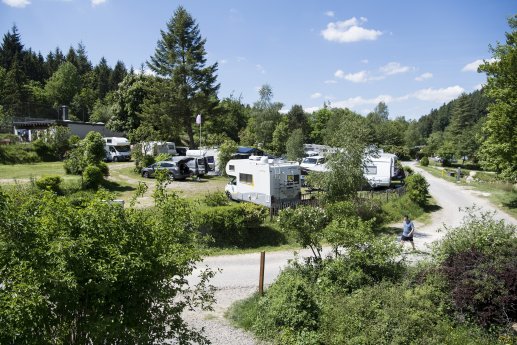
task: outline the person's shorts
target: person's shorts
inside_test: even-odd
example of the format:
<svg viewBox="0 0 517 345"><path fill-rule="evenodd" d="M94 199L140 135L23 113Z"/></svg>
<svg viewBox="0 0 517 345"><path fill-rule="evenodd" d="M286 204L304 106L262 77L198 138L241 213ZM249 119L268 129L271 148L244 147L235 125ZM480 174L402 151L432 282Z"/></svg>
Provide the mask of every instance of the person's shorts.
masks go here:
<svg viewBox="0 0 517 345"><path fill-rule="evenodd" d="M413 242L413 237L411 236L412 237L407 237L403 235L401 237L401 241L409 241Z"/></svg>

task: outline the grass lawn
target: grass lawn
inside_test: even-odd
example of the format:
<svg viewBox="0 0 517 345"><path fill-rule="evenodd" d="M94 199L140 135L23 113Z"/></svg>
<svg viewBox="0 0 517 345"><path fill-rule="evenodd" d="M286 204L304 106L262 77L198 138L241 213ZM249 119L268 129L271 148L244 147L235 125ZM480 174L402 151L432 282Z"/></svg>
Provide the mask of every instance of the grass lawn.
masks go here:
<svg viewBox="0 0 517 345"><path fill-rule="evenodd" d="M26 164L4 165L0 165L0 179L24 179L37 178L46 175L58 175L64 178L72 178L74 176L66 175L63 166L63 162L41 162L39 163Z"/></svg>
<svg viewBox="0 0 517 345"><path fill-rule="evenodd" d="M512 185L508 183L500 182L489 183L485 182L479 182L475 181L471 183L466 183L464 177L458 184L463 186L467 186L475 190L489 194L488 199L497 207L503 210L517 219L517 193L512 190ZM456 178L449 176L440 169L430 166L426 167L420 166L419 167L425 170L434 176L441 178L450 182L456 183ZM469 170L465 169L462 169L463 174L468 175ZM456 169L448 168L452 171Z"/></svg>

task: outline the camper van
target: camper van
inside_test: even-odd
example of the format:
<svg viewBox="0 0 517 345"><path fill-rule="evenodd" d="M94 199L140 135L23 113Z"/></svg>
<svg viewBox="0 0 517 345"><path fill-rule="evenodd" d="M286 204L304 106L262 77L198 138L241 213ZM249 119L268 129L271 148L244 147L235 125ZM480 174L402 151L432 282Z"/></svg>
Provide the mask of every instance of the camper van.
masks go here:
<svg viewBox="0 0 517 345"><path fill-rule="evenodd" d="M218 160L219 150L214 148L208 148L204 149L192 150L190 149L186 151L186 156L194 157L198 158L202 157L206 158L209 168L209 170L213 172L217 175L219 175Z"/></svg>
<svg viewBox="0 0 517 345"><path fill-rule="evenodd" d="M390 187L392 178L398 175L398 172L396 166L397 160L397 156L393 154L381 152L377 154L371 155L366 157L365 162L365 166L364 175L368 182L370 186L374 188L379 187Z"/></svg>
<svg viewBox="0 0 517 345"><path fill-rule="evenodd" d="M142 153L145 155L155 156L162 153L171 155L172 156L176 156L177 154L175 143L172 142L149 141L151 142L142 142L141 145L142 149Z"/></svg>
<svg viewBox="0 0 517 345"><path fill-rule="evenodd" d="M248 159L229 160L225 168L227 175L232 178L225 188L225 192L230 199L234 200L250 202L268 207L277 202L291 202L300 200L301 195L300 172L300 166L296 163L275 163L266 156L253 156Z"/></svg>
<svg viewBox="0 0 517 345"><path fill-rule="evenodd" d="M129 161L131 158L131 153L130 144L127 138L119 137L107 137L103 138L105 145L104 145L106 156L106 161L111 161L115 162L122 161Z"/></svg>

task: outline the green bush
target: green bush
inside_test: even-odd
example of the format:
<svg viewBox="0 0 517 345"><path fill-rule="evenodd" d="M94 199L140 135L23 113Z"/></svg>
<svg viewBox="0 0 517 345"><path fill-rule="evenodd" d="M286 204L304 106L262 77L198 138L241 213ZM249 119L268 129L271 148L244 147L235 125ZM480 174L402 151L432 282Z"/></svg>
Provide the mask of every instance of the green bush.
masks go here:
<svg viewBox="0 0 517 345"><path fill-rule="evenodd" d="M54 192L55 193L60 193L60 184L61 184L63 180L60 176L56 175L48 175L50 176L45 176L41 177L35 181L36 186L40 189L43 190L49 190Z"/></svg>
<svg viewBox="0 0 517 345"><path fill-rule="evenodd" d="M155 158L155 162L166 161L171 159L171 155L166 153L159 153Z"/></svg>
<svg viewBox="0 0 517 345"><path fill-rule="evenodd" d="M320 310L309 285L293 270L285 270L269 288L266 292L263 298L258 301L256 320L252 328L260 337L268 339L274 339L277 344L318 344L317 330L319 326Z"/></svg>
<svg viewBox="0 0 517 345"><path fill-rule="evenodd" d="M406 176L410 175L414 173L414 170L409 166L403 166L403 170L406 172Z"/></svg>
<svg viewBox="0 0 517 345"><path fill-rule="evenodd" d="M429 160L427 156L424 156L420 161L420 165L424 166L425 167L429 165Z"/></svg>
<svg viewBox="0 0 517 345"><path fill-rule="evenodd" d="M197 211L195 216L197 228L201 234L209 236L213 239L213 245L218 247L235 246L241 246L245 245L250 234L250 229L259 227L267 215L267 209L261 206L249 203L244 203L240 204L235 204L227 206L218 206L206 208L202 208Z"/></svg>
<svg viewBox="0 0 517 345"><path fill-rule="evenodd" d="M426 206L427 202L428 189L429 185L426 180L422 175L418 174L409 175L405 180L406 195L408 195L409 199L421 206Z"/></svg>
<svg viewBox="0 0 517 345"><path fill-rule="evenodd" d="M105 177L109 176L109 169L108 165L104 162L98 162L96 165L100 170L103 176Z"/></svg>
<svg viewBox="0 0 517 345"><path fill-rule="evenodd" d="M19 143L21 144L4 145L0 145L0 164L13 164L32 163L39 162L42 160L35 151L33 144L25 143Z"/></svg>
<svg viewBox="0 0 517 345"><path fill-rule="evenodd" d="M222 192L218 192L214 193L209 193L205 195L203 201L206 205L211 207L216 206L224 206L229 205L230 201L226 195Z"/></svg>
<svg viewBox="0 0 517 345"><path fill-rule="evenodd" d="M88 189L97 189L104 181L103 173L99 167L95 165L88 165L84 171L82 175L83 181L83 188Z"/></svg>
<svg viewBox="0 0 517 345"><path fill-rule="evenodd" d="M421 205L410 199L408 195L403 195L402 197L390 199L388 202L382 204L382 208L383 222L384 224L402 220L405 215L409 215L410 219L414 219L420 216L425 212Z"/></svg>

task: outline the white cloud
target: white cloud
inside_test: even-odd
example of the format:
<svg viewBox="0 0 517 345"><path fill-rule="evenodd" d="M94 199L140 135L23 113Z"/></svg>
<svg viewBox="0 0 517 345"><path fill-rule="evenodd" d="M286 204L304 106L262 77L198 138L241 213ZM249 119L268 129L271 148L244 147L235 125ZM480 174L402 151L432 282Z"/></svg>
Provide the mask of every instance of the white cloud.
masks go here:
<svg viewBox="0 0 517 345"><path fill-rule="evenodd" d="M314 93L309 97L312 99L317 99L322 97L322 94L318 92Z"/></svg>
<svg viewBox="0 0 517 345"><path fill-rule="evenodd" d="M432 89L433 88L423 89L419 90L412 94L412 97L416 98L423 101L429 101L442 103L447 102L457 97L462 94L465 90L460 86L456 85L457 86L446 87L448 88Z"/></svg>
<svg viewBox="0 0 517 345"><path fill-rule="evenodd" d="M370 63L369 62L369 60L367 59L363 59L362 58L361 63L366 64Z"/></svg>
<svg viewBox="0 0 517 345"><path fill-rule="evenodd" d="M356 42L366 40L376 40L383 32L375 30L361 27L367 20L366 18L362 17L358 19L354 17L344 21L331 22L327 24L327 28L321 31L322 36L329 41L334 41L344 43Z"/></svg>
<svg viewBox="0 0 517 345"><path fill-rule="evenodd" d="M91 1L92 6L96 6L104 3L108 0L91 0Z"/></svg>
<svg viewBox="0 0 517 345"><path fill-rule="evenodd" d="M357 83L365 82L369 80L368 73L365 71L359 71L361 72L354 73L350 73L343 76L343 78L352 82Z"/></svg>
<svg viewBox="0 0 517 345"><path fill-rule="evenodd" d="M262 65L258 64L257 63L256 68L259 72L259 73L264 74L266 73L266 71L264 67Z"/></svg>
<svg viewBox="0 0 517 345"><path fill-rule="evenodd" d="M379 70L385 75L391 75L408 72L411 68L412 67L406 66L402 66L400 63L396 62L391 62L379 68Z"/></svg>
<svg viewBox="0 0 517 345"><path fill-rule="evenodd" d="M380 102L389 103L394 100L392 96L388 95L379 95L378 97L366 99L360 96L349 98L345 100L333 103L333 106L340 108L356 108L356 107L370 104L371 105L376 105Z"/></svg>
<svg viewBox="0 0 517 345"><path fill-rule="evenodd" d="M157 74L149 68L147 67L143 69L143 75L150 76L157 76ZM138 75L141 74L142 74L142 70L141 69L138 69L134 70L134 73Z"/></svg>
<svg viewBox="0 0 517 345"><path fill-rule="evenodd" d="M228 60L224 59L222 59L217 62L222 65L228 63Z"/></svg>
<svg viewBox="0 0 517 345"><path fill-rule="evenodd" d="M321 109L321 107L317 106L313 107L304 108L304 112L309 113L309 114L317 111Z"/></svg>
<svg viewBox="0 0 517 345"><path fill-rule="evenodd" d="M28 5L32 3L28 0L2 0L3 3L11 7L22 8L26 7Z"/></svg>
<svg viewBox="0 0 517 345"><path fill-rule="evenodd" d="M334 11L328 11L324 13L326 14L325 15L329 17L334 17L335 15Z"/></svg>
<svg viewBox="0 0 517 345"><path fill-rule="evenodd" d="M479 66L484 63L484 60L482 59L478 59L464 66L462 69L463 72L477 72ZM492 63L498 60L495 59L493 58L486 60L487 62Z"/></svg>
<svg viewBox="0 0 517 345"><path fill-rule="evenodd" d="M429 72L426 72L415 78L416 81L421 81L432 78L433 76L433 74Z"/></svg>
<svg viewBox="0 0 517 345"><path fill-rule="evenodd" d="M335 84L338 82L335 80L325 80L324 83L327 84Z"/></svg>

